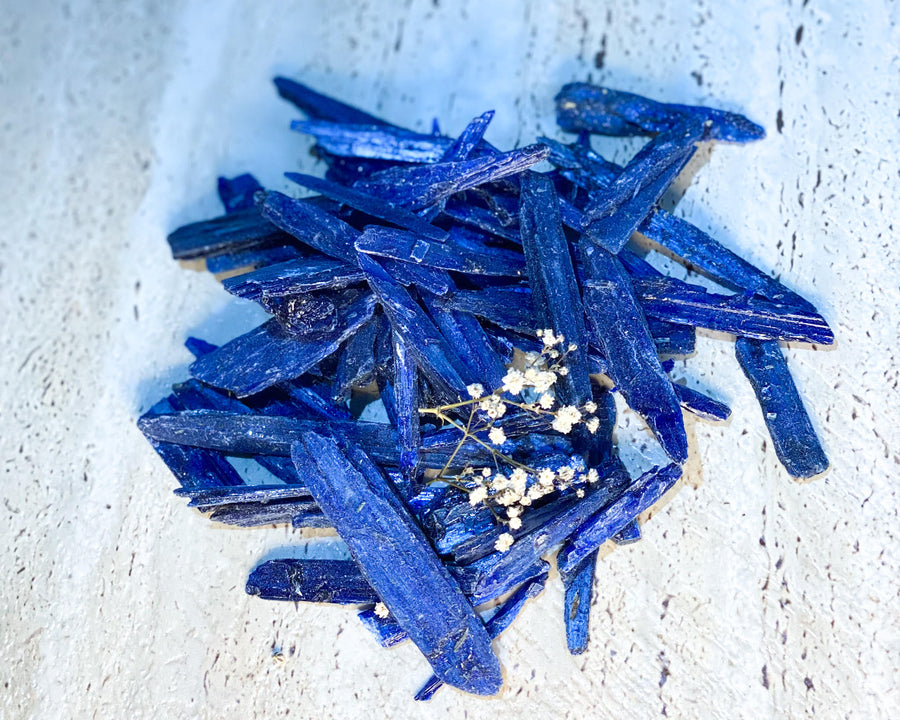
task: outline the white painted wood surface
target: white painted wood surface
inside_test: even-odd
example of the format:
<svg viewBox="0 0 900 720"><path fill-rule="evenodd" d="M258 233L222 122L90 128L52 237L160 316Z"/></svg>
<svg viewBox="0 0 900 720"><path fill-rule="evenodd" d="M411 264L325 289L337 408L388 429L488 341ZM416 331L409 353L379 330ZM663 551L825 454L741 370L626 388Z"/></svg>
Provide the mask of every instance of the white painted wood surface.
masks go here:
<svg viewBox="0 0 900 720"><path fill-rule="evenodd" d="M331 718L533 717L580 718L897 718L900 659L897 516L900 468L898 314L898 20L900 5L880 2L450 2L206 3L187 0L64 3L11 0L0 15L0 424L2 588L0 592L0 717ZM678 374L731 402L735 416L724 427L690 421L692 453L687 482L646 524L643 542L608 554L598 571L590 651L574 659L565 652L559 583L551 585L496 644L507 676L505 694L485 701L444 688L428 706L410 701L429 669L414 648L378 649L349 609L268 603L244 595L245 575L264 555L302 540L288 529L234 530L212 525L171 494L175 482L134 427L136 416L187 372L189 332L221 342L254 323L256 315L228 298L212 277L179 266L170 258L164 235L179 224L218 213L214 178L253 170L270 187L286 188L283 170L322 171L308 155L309 142L287 129L296 112L277 98L269 78L285 73L414 129L427 129L435 115L451 135L486 108L498 111L487 138L504 148L556 133L552 98L563 82L589 79L671 101L709 104L742 112L768 128L769 138L750 147L715 147L676 210L817 303L838 335L833 350L789 349L789 361L834 467L826 477L804 486L791 481L777 463L756 405L726 339L705 335ZM621 161L635 144L604 139L596 147ZM287 663L273 663L273 649L283 649Z"/></svg>

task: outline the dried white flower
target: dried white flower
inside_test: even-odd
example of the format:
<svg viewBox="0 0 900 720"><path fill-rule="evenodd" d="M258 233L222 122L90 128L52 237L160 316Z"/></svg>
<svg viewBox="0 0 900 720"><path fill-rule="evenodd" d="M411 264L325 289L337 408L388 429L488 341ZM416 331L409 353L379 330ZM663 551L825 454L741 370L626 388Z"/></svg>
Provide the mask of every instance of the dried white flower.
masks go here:
<svg viewBox="0 0 900 720"><path fill-rule="evenodd" d="M587 472L587 479L589 483L594 483L598 482L600 478L598 473L596 469L592 468Z"/></svg>
<svg viewBox="0 0 900 720"><path fill-rule="evenodd" d="M555 372L551 371L543 371L534 373L533 385L537 393L546 393L557 380L557 376ZM562 370L566 368L561 368Z"/></svg>
<svg viewBox="0 0 900 720"><path fill-rule="evenodd" d="M577 407L570 405L561 408L556 412L554 420L552 424L552 428L564 434L568 434L571 430L573 425L581 420L581 412Z"/></svg>
<svg viewBox="0 0 900 720"><path fill-rule="evenodd" d="M554 482L555 476L555 472L550 468L544 468L540 470L538 476L538 480L541 486L552 486Z"/></svg>
<svg viewBox="0 0 900 720"><path fill-rule="evenodd" d="M575 469L570 466L563 466L557 472L558 476L562 481L566 482L570 482L573 478L575 474Z"/></svg>
<svg viewBox="0 0 900 720"><path fill-rule="evenodd" d="M546 348L550 348L563 342L565 338L561 335L555 335L552 329L544 329L542 333L539 337L541 337Z"/></svg>
<svg viewBox="0 0 900 720"><path fill-rule="evenodd" d="M543 409L547 410L551 409L555 401L554 396L549 393L545 393L540 396L538 401L538 405Z"/></svg>
<svg viewBox="0 0 900 720"><path fill-rule="evenodd" d="M481 398L484 394L484 386L480 383L474 383L467 386L467 392L471 398Z"/></svg>
<svg viewBox="0 0 900 720"><path fill-rule="evenodd" d="M510 369L502 379L503 384L502 387L503 391L515 395L520 394L524 388L526 383L526 378L518 369Z"/></svg>
<svg viewBox="0 0 900 720"><path fill-rule="evenodd" d="M592 434L596 433L599 427L600 422L597 417L592 417L587 420L586 424L587 428Z"/></svg>
<svg viewBox="0 0 900 720"><path fill-rule="evenodd" d="M561 376L567 376L569 372L569 370L567 367L563 366L564 367L560 367L558 371Z"/></svg>
<svg viewBox="0 0 900 720"><path fill-rule="evenodd" d="M486 398L479 403L479 408L485 412L492 419L497 419L503 416L506 410L506 404L502 402L500 398L494 394Z"/></svg>
<svg viewBox="0 0 900 720"><path fill-rule="evenodd" d="M579 488L576 492L576 496L579 498L584 498L585 494L584 490Z"/></svg>
<svg viewBox="0 0 900 720"><path fill-rule="evenodd" d="M469 492L469 496L468 500L470 505L474 506L484 501L487 497L487 490L484 486L480 486Z"/></svg>
<svg viewBox="0 0 900 720"><path fill-rule="evenodd" d="M509 487L509 481L507 477L500 473L495 474L490 482L492 490L499 491L504 490Z"/></svg>
<svg viewBox="0 0 900 720"><path fill-rule="evenodd" d="M516 468L512 473L510 478L514 491L520 495L524 494L526 492L527 484L527 473L521 468Z"/></svg>
<svg viewBox="0 0 900 720"><path fill-rule="evenodd" d="M506 512L508 518L518 518L521 513L521 508L513 507L509 507Z"/></svg>
<svg viewBox="0 0 900 720"><path fill-rule="evenodd" d="M492 470L486 467L481 470L481 475L485 478L486 478L490 477Z"/></svg>
<svg viewBox="0 0 900 720"><path fill-rule="evenodd" d="M489 432L489 438L492 443L496 445L501 445L506 441L506 437L503 428L499 427L492 427Z"/></svg>
<svg viewBox="0 0 900 720"><path fill-rule="evenodd" d="M567 348L568 352L573 352L577 350L578 349L578 345L574 343L570 343Z"/></svg>
<svg viewBox="0 0 900 720"><path fill-rule="evenodd" d="M584 406L585 412L590 413L594 413L597 409L597 404L592 401L588 401Z"/></svg>
<svg viewBox="0 0 900 720"><path fill-rule="evenodd" d="M509 533L504 533L500 535L495 543L495 549L500 552L507 552L512 545L514 541L513 536Z"/></svg>
<svg viewBox="0 0 900 720"><path fill-rule="evenodd" d="M522 520L518 517L513 517L508 521L508 525L511 529L516 530L520 528L522 524Z"/></svg>
<svg viewBox="0 0 900 720"><path fill-rule="evenodd" d="M390 614L388 609L386 605L382 602L377 602L374 607L374 613L377 617L382 618L387 618Z"/></svg>

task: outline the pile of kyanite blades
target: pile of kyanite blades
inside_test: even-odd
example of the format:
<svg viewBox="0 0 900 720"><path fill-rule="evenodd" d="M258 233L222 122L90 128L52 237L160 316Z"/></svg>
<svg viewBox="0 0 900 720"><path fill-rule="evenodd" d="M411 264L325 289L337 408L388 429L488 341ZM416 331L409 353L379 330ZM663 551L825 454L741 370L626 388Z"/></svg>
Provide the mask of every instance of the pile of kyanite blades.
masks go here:
<svg viewBox="0 0 900 720"><path fill-rule="evenodd" d="M696 327L733 334L738 362L755 390L777 455L793 478L810 478L829 465L784 361L780 341L831 344L834 335L809 303L696 227L659 207L660 199L703 141L742 143L764 137L763 129L739 115L703 107L664 104L631 94L579 83L565 86L556 99L559 126L578 138L568 145L552 139L504 152L482 139L493 113L479 115L456 137L407 130L280 77L277 90L307 116L292 128L314 136L326 179L288 172L287 178L317 195L300 200L262 187L249 175L218 181L225 215L179 228L168 237L175 259L205 259L210 272L231 274L223 283L229 293L262 304L272 319L219 347L191 337L191 377L142 417L139 426L182 485L176 493L218 522L247 527L285 522L297 528L335 528L353 559L286 559L263 562L249 577L247 592L269 599L357 604L360 619L386 648L411 638L435 672L416 697L427 700L444 682L476 695L498 693L503 679L491 642L543 588L553 554L566 590L564 620L570 652L585 650L598 546L611 539L624 544L641 538L636 519L677 482L687 455L683 411L713 422L728 418L728 406L670 380L672 357L693 353ZM528 468L575 463L594 480L546 492L513 522L484 503L471 502L465 485L432 482L436 473L467 466L482 470L497 460L485 428L502 428L502 452ZM533 413L511 403L501 417L466 404L445 410L443 421L418 411L467 401L480 384L486 394L505 387L508 370L524 358L543 357L547 329L565 339L565 367L552 391L554 407L590 407L599 423L555 430L552 413ZM614 391L646 422L672 463L632 480L616 456ZM646 261L629 239L637 232L722 286L719 293L664 275ZM625 167L607 161L590 149L591 133L649 138ZM388 422L361 421L356 407L367 393L382 402ZM249 484L234 467L247 467L248 458L275 476L265 484ZM458 425L471 418L485 430L462 443ZM545 159L555 168L547 173L529 169Z"/></svg>

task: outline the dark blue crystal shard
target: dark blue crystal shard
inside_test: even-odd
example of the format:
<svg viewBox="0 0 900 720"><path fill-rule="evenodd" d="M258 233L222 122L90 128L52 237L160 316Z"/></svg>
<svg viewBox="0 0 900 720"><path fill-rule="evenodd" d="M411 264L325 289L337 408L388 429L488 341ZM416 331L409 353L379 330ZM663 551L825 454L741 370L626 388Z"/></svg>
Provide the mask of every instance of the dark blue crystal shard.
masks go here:
<svg viewBox="0 0 900 720"><path fill-rule="evenodd" d="M583 83L572 83L564 86L556 98L557 121L562 129L572 132L584 130L609 135L625 136L662 133L689 119L704 125L704 139L719 140L733 142L749 142L765 137L765 130L741 115L704 107L660 103L638 95Z"/></svg>
<svg viewBox="0 0 900 720"><path fill-rule="evenodd" d="M234 252L267 246L284 244L285 234L277 227L261 216L256 207L229 214L210 220L193 223L178 228L167 237L174 258L186 260L211 256L228 252Z"/></svg>
<svg viewBox="0 0 900 720"><path fill-rule="evenodd" d="M331 154L346 157L390 160L409 163L439 162L452 145L453 140L414 132L400 128L385 125L347 124L323 121L310 120L306 121L293 121L291 129L315 136L319 147Z"/></svg>
<svg viewBox="0 0 900 720"><path fill-rule="evenodd" d="M397 621L424 654L438 676L449 684L474 694L494 694L502 684L499 664L490 646L490 639L482 623L430 546L403 503L375 465L356 446L307 432L301 441L320 469L320 478L310 478L309 489L346 542L365 576Z"/></svg>
<svg viewBox="0 0 900 720"><path fill-rule="evenodd" d="M593 338L600 346L609 365L609 373L631 408L644 417L668 455L679 464L687 460L687 441L678 401L671 384L661 366L644 317L636 301L631 283L617 259L602 248L582 240L582 253L585 269L584 300L589 324L593 332Z"/></svg>
<svg viewBox="0 0 900 720"><path fill-rule="evenodd" d="M592 198L584 210L589 222L587 230L593 240L611 252L618 253L654 208L656 204L693 155L696 141L702 136L701 126L696 123L686 123L659 135L642 149L609 187L596 197Z"/></svg>
<svg viewBox="0 0 900 720"><path fill-rule="evenodd" d="M317 92L303 84L285 77L275 77L274 82L280 96L293 104L311 118L341 123L353 123L367 125L389 125L385 121L326 95Z"/></svg>
<svg viewBox="0 0 900 720"><path fill-rule="evenodd" d="M567 643L570 653L574 655L583 653L587 648L589 637L589 620L593 588L597 559L596 551L583 560L581 564L572 574L564 577L565 596L564 601L564 616Z"/></svg>
<svg viewBox="0 0 900 720"><path fill-rule="evenodd" d="M254 207L254 194L258 191L263 189L261 185L253 175L245 174L230 179L223 177L218 177L218 193L227 214L249 209Z"/></svg>
<svg viewBox="0 0 900 720"><path fill-rule="evenodd" d="M264 599L290 601L316 602L346 604L362 604L379 602L379 598L358 570L356 563L350 560L294 559L278 559L265 562L252 571L247 581L246 592Z"/></svg>
<svg viewBox="0 0 900 720"><path fill-rule="evenodd" d="M526 581L513 593L509 597L485 623L485 628L492 639L497 637L511 625L527 601L539 595L543 590L547 577L546 573ZM416 701L426 701L431 699L443 683L438 677L433 675L414 696Z"/></svg>
<svg viewBox="0 0 900 720"><path fill-rule="evenodd" d="M365 275L354 265L331 258L323 257L289 261L269 266L224 280L223 287L229 292L244 299L258 300L264 296L271 297L280 297L322 290L343 288L364 281Z"/></svg>
<svg viewBox="0 0 900 720"><path fill-rule="evenodd" d="M393 647L410 639L408 634L393 617L389 616L384 618L377 615L372 608L361 611L358 616L363 623L377 639L380 645L385 648Z"/></svg>
<svg viewBox="0 0 900 720"><path fill-rule="evenodd" d="M361 297L343 311L333 331L315 339L305 340L286 332L276 320L271 320L252 331L231 341L214 352L200 358L190 367L192 375L203 382L228 390L242 397L256 393L279 382L296 378L336 351L340 345L371 317L374 307L374 298L368 294Z"/></svg>
<svg viewBox="0 0 900 720"><path fill-rule="evenodd" d="M394 331L404 338L418 365L436 387L446 388L448 396L464 395L466 385L471 382L468 370L453 348L448 345L427 315L403 287L387 274L382 266L368 256L360 254L359 264L367 274L369 281L391 322Z"/></svg>
<svg viewBox="0 0 900 720"><path fill-rule="evenodd" d="M570 535L557 556L557 565L561 574L571 575L577 571L582 562L602 544L629 525L636 517L657 502L677 481L681 476L681 468L677 465L671 464L661 468L656 468L644 474L632 484L613 502L607 505L586 521L574 532Z"/></svg>
<svg viewBox="0 0 900 720"><path fill-rule="evenodd" d="M569 355L567 364L569 371L562 381L561 403L581 405L592 397L586 357L587 351L587 336L582 304L569 247L559 217L557 196L550 179L535 173L525 173L521 178L520 225L534 310L539 328L547 328L564 337L564 351L569 344L576 346Z"/></svg>
<svg viewBox="0 0 900 720"><path fill-rule="evenodd" d="M800 479L807 479L825 471L829 463L798 393L778 343L773 341L766 342L739 337L736 343L737 359L753 387L763 412L763 416L778 457L791 476Z"/></svg>

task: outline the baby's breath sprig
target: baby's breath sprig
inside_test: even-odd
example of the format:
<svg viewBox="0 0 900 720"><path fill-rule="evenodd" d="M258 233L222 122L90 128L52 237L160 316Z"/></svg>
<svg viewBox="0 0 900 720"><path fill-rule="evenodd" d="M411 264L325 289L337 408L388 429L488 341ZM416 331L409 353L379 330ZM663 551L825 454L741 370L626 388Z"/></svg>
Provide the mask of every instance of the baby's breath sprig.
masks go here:
<svg viewBox="0 0 900 720"><path fill-rule="evenodd" d="M543 344L541 353L525 353L522 367L508 366L500 387L487 395L481 382L466 386L469 399L432 408L422 408L420 413L434 416L461 431L461 439L444 466L434 479L466 492L471 506L485 505L499 522L514 531L522 527L522 514L532 503L549 494L575 486L578 498L584 495L583 486L599 482L596 469L585 470L581 458L572 458L568 464L535 468L521 463L501 450L507 439L503 426L496 424L511 406L536 414L552 417L551 428L568 435L576 424L583 423L589 432L596 433L600 424L595 403L587 402L581 407L570 405L558 407L554 387L560 377L567 375L566 356L578 349L576 344L565 344L565 338L550 329L536 331ZM452 472L453 462L462 446L471 440L489 451L494 467L473 468L470 464ZM502 552L508 550L513 541L511 533L502 533L494 548ZM469 407L469 416L465 424L449 413ZM486 431L487 441L481 437Z"/></svg>

